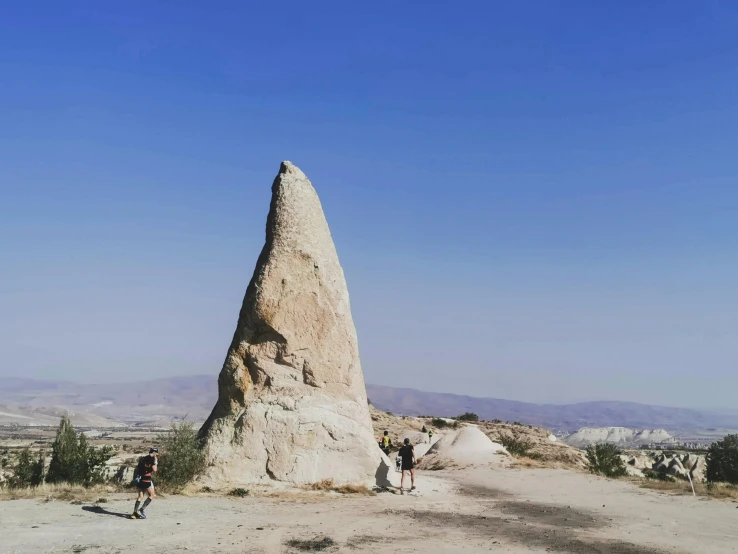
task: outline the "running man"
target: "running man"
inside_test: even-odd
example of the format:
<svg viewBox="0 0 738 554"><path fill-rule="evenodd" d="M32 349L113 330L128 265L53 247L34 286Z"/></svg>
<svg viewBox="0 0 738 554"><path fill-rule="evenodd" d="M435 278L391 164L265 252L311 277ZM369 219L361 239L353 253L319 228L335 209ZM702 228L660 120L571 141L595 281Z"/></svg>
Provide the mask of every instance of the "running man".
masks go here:
<svg viewBox="0 0 738 554"><path fill-rule="evenodd" d="M152 476L158 469L158 449L154 447L149 449L149 454L140 460L136 472L137 477L136 484L138 490L138 494L133 513L130 517L132 519L146 519L145 510L155 497L155 488ZM141 502L148 492L148 497L141 507Z"/></svg>
<svg viewBox="0 0 738 554"><path fill-rule="evenodd" d="M415 476L414 467L416 463L414 448L410 443L409 437L404 439L404 444L399 451L399 455L401 458L401 469L402 473L401 482L401 493L404 494L404 484L406 473L410 472L411 480L411 486L410 491L415 490Z"/></svg>
<svg viewBox="0 0 738 554"><path fill-rule="evenodd" d="M434 434L434 432L433 428L430 428L428 431L428 442L431 443L432 443L432 438Z"/></svg>

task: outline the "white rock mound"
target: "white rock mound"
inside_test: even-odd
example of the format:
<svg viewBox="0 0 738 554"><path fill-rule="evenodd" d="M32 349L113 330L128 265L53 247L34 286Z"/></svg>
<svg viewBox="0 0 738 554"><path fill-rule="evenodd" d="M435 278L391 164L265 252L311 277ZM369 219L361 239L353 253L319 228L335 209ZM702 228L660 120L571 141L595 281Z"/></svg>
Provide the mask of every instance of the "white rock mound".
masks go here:
<svg viewBox="0 0 738 554"><path fill-rule="evenodd" d="M357 483L386 485L395 475L388 459L381 453L374 439L346 282L318 195L304 173L288 161L283 163L273 184L271 205L266 228L266 241L244 299L234 336L218 380L219 399L200 433L206 443L208 465L202 481L218 484L308 484L331 478L336 484Z"/></svg>
<svg viewBox="0 0 738 554"><path fill-rule="evenodd" d="M445 435L430 447L420 467L429 468L434 466L447 465L458 467L486 464L505 460L510 455L503 446L490 440L488 436L475 425L467 425L456 431Z"/></svg>

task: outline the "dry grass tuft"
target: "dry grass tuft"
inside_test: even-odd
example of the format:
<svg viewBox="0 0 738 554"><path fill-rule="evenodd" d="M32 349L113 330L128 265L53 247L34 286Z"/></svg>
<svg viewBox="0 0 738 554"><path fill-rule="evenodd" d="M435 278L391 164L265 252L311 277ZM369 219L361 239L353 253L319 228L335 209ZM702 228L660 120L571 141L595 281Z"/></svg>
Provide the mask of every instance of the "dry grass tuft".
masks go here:
<svg viewBox="0 0 738 554"><path fill-rule="evenodd" d="M55 501L69 501L78 500L91 502L95 500L101 499L101 493L114 493L122 490L115 486L109 485L99 485L87 488L80 485L60 484L43 484L37 487L32 487L16 489L0 488L0 500L40 499L46 502Z"/></svg>
<svg viewBox="0 0 738 554"><path fill-rule="evenodd" d="M325 479L323 480L306 486L309 490L320 491L331 491L334 486L333 479Z"/></svg>
<svg viewBox="0 0 738 554"><path fill-rule="evenodd" d="M678 479L674 481L665 481L654 479L646 479L634 478L630 481L641 487L666 493L682 495L681 494L692 495L692 489L688 481ZM695 483L694 488L697 496L719 499L727 499L738 500L738 486L722 483L711 484Z"/></svg>
<svg viewBox="0 0 738 554"><path fill-rule="evenodd" d="M335 485L332 479L326 479L321 481L304 486L306 489L315 491L332 492L343 494L357 494L371 496L377 495L376 493L364 485L345 484L343 485Z"/></svg>
<svg viewBox="0 0 738 554"><path fill-rule="evenodd" d="M347 485L342 485L335 488L333 490L341 494L354 494L370 496L375 496L377 493L370 489L365 485L361 485L345 484Z"/></svg>

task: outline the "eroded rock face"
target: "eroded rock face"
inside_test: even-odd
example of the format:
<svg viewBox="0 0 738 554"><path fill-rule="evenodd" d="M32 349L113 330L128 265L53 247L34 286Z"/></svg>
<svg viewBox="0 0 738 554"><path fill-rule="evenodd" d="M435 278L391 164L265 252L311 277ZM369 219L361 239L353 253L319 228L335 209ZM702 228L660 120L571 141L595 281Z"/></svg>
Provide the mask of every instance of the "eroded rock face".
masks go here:
<svg viewBox="0 0 738 554"><path fill-rule="evenodd" d="M336 483L373 483L377 472L386 474L388 462L374 442L357 342L345 279L319 198L307 177L291 162L284 162L273 184L271 205L267 222L266 241L244 299L234 337L219 377L219 400L200 432L208 450L208 468L203 480L239 484L280 482L304 484L332 478Z"/></svg>

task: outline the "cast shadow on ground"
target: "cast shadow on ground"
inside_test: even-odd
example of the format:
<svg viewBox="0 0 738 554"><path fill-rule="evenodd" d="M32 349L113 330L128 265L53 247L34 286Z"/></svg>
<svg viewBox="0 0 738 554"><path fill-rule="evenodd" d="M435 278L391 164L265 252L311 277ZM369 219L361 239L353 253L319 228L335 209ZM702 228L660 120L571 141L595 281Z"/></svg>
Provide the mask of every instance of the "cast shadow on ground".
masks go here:
<svg viewBox="0 0 738 554"><path fill-rule="evenodd" d="M106 515L120 517L125 518L129 518L130 514L124 513L112 512L105 509L99 506L83 506L82 510L89 512L95 513L101 515Z"/></svg>

